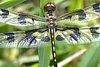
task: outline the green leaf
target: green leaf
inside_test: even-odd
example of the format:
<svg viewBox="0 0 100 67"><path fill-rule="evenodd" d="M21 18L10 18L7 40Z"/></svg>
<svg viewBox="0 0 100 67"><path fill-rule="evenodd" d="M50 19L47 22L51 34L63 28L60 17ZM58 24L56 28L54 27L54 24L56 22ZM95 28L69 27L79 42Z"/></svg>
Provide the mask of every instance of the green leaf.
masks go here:
<svg viewBox="0 0 100 67"><path fill-rule="evenodd" d="M6 0L0 3L0 8L7 8L15 5L23 2L27 0Z"/></svg>
<svg viewBox="0 0 100 67"><path fill-rule="evenodd" d="M100 57L100 43L93 43L93 45L91 46L83 57L78 67L95 67L95 65L96 65L98 60Z"/></svg>
<svg viewBox="0 0 100 67"><path fill-rule="evenodd" d="M68 10L69 12L75 10L83 8L83 0L72 0L71 3L71 4Z"/></svg>

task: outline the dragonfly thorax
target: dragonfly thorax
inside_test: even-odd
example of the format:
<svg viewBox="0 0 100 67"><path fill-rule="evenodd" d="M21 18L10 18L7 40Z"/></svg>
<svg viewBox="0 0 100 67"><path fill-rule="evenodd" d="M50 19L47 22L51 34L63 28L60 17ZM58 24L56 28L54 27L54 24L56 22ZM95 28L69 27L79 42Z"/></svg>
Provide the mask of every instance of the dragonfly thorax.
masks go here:
<svg viewBox="0 0 100 67"><path fill-rule="evenodd" d="M56 16L55 18L54 14L47 14L46 20L49 21L56 21Z"/></svg>
<svg viewBox="0 0 100 67"><path fill-rule="evenodd" d="M56 18L53 13L51 14L47 14L46 19L48 23L48 27L51 28L55 27L56 25L55 20L56 22Z"/></svg>

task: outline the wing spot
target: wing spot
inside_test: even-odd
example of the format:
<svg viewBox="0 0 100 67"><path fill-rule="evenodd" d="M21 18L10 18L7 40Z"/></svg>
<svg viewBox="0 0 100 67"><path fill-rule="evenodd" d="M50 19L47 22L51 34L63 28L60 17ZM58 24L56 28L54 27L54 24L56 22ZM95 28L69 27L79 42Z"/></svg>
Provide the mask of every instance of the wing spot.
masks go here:
<svg viewBox="0 0 100 67"><path fill-rule="evenodd" d="M50 39L48 36L43 36L45 37L42 37L41 41L47 42L51 40Z"/></svg>
<svg viewBox="0 0 100 67"><path fill-rule="evenodd" d="M86 17L86 13L85 15L84 10L80 9L80 10L75 11L71 13L69 13L69 17L68 15L66 19L70 19L70 20L76 15L78 15L78 20L84 20Z"/></svg>
<svg viewBox="0 0 100 67"><path fill-rule="evenodd" d="M99 36L99 33L95 31L99 29L99 27L91 27L90 29L90 33L91 32L93 37L96 38L100 37Z"/></svg>
<svg viewBox="0 0 100 67"><path fill-rule="evenodd" d="M21 24L26 24L26 21L24 17L23 16L18 18L18 22Z"/></svg>
<svg viewBox="0 0 100 67"><path fill-rule="evenodd" d="M64 39L61 35L57 35L56 38L56 40L60 41L64 40Z"/></svg>
<svg viewBox="0 0 100 67"><path fill-rule="evenodd" d="M93 10L94 8L95 12L100 12L100 3L97 3L93 5Z"/></svg>
<svg viewBox="0 0 100 67"><path fill-rule="evenodd" d="M25 32L26 36L25 37L25 41L29 42L31 44L36 44L37 42L36 37L32 35L33 31L34 30L28 30L26 31Z"/></svg>
<svg viewBox="0 0 100 67"><path fill-rule="evenodd" d="M9 11L4 9L2 9L0 10L4 13L1 14L2 18L7 18L8 14L9 16Z"/></svg>
<svg viewBox="0 0 100 67"><path fill-rule="evenodd" d="M7 39L9 43L14 42L15 41L14 37L14 33L5 33L3 34L7 35Z"/></svg>
<svg viewBox="0 0 100 67"><path fill-rule="evenodd" d="M78 40L80 37L79 29L77 28L73 29L76 30L71 34L70 35L70 39L73 40L73 39L77 41L78 41Z"/></svg>
<svg viewBox="0 0 100 67"><path fill-rule="evenodd" d="M36 44L37 42L36 37L31 35L27 36L26 35L24 42L28 42L29 44L29 46L33 44Z"/></svg>

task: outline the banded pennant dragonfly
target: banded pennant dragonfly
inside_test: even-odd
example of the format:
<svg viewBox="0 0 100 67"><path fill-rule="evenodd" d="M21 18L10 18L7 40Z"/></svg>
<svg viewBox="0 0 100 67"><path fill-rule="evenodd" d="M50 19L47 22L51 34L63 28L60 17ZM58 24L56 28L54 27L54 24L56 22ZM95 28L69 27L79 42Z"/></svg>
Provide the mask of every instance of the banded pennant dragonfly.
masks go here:
<svg viewBox="0 0 100 67"><path fill-rule="evenodd" d="M52 46L52 50L54 65L54 67L57 67L56 57L55 44L63 45L70 44L84 44L93 42L97 42L100 41L100 37L99 35L100 31L100 27L98 26L93 26L95 27L90 26L89 27L87 22L91 20L96 19L100 17L100 3L95 3L97 4L92 5L92 7L88 7L84 9L82 9L69 13L62 15L58 17L54 16L54 12L56 8L56 5L52 3L46 3L48 4L44 5L44 10L47 14L46 17L41 17L34 15L30 15L25 13L21 13L11 12L7 10L0 8L0 22L15 26L33 26L33 28L32 30L22 31L10 32L4 33L0 33L0 48L9 48L13 47L22 48L34 48L45 47L51 44Z"/></svg>

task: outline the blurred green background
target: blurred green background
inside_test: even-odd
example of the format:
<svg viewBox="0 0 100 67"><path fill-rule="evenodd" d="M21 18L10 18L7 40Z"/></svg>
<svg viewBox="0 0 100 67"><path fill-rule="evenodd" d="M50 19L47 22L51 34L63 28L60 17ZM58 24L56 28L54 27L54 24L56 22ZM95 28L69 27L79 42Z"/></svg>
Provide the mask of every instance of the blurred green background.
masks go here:
<svg viewBox="0 0 100 67"><path fill-rule="evenodd" d="M57 61L59 66L62 67L100 67L100 48L99 43L91 43L93 44L79 45L75 45L67 46L69 45L65 46L59 45L56 44ZM41 56L42 56L42 52L38 55L38 51L37 49L27 48L29 49L23 48L24 49L18 48L20 49L16 48L1 48L0 51L0 67L40 67L38 66L43 67L45 67L45 65L42 65L41 62L44 62L50 61L50 62L50 66L53 66L52 56L52 52L50 55L51 59L51 62L48 55L45 52L44 58L48 57L47 58L49 59L45 60L46 59L39 60L38 56ZM41 0L0 0L0 8L4 8L9 10L12 11L28 13L34 15L32 14L39 15L41 14L41 11L40 6L44 6L43 5L39 5L43 3L44 5L44 2L48 2L48 1L52 2L54 0L43 0L45 1ZM57 16L59 16L65 13L74 11L75 10L87 7L88 6L90 6L95 3L100 2L100 0L57 0L55 1L54 1L57 7L55 14ZM8 25L1 23L0 24L0 30L1 34L3 32L10 32L14 31L29 30L33 28L31 27L16 27ZM40 63L39 65L39 61L41 61ZM50 50L49 52L51 52Z"/></svg>

